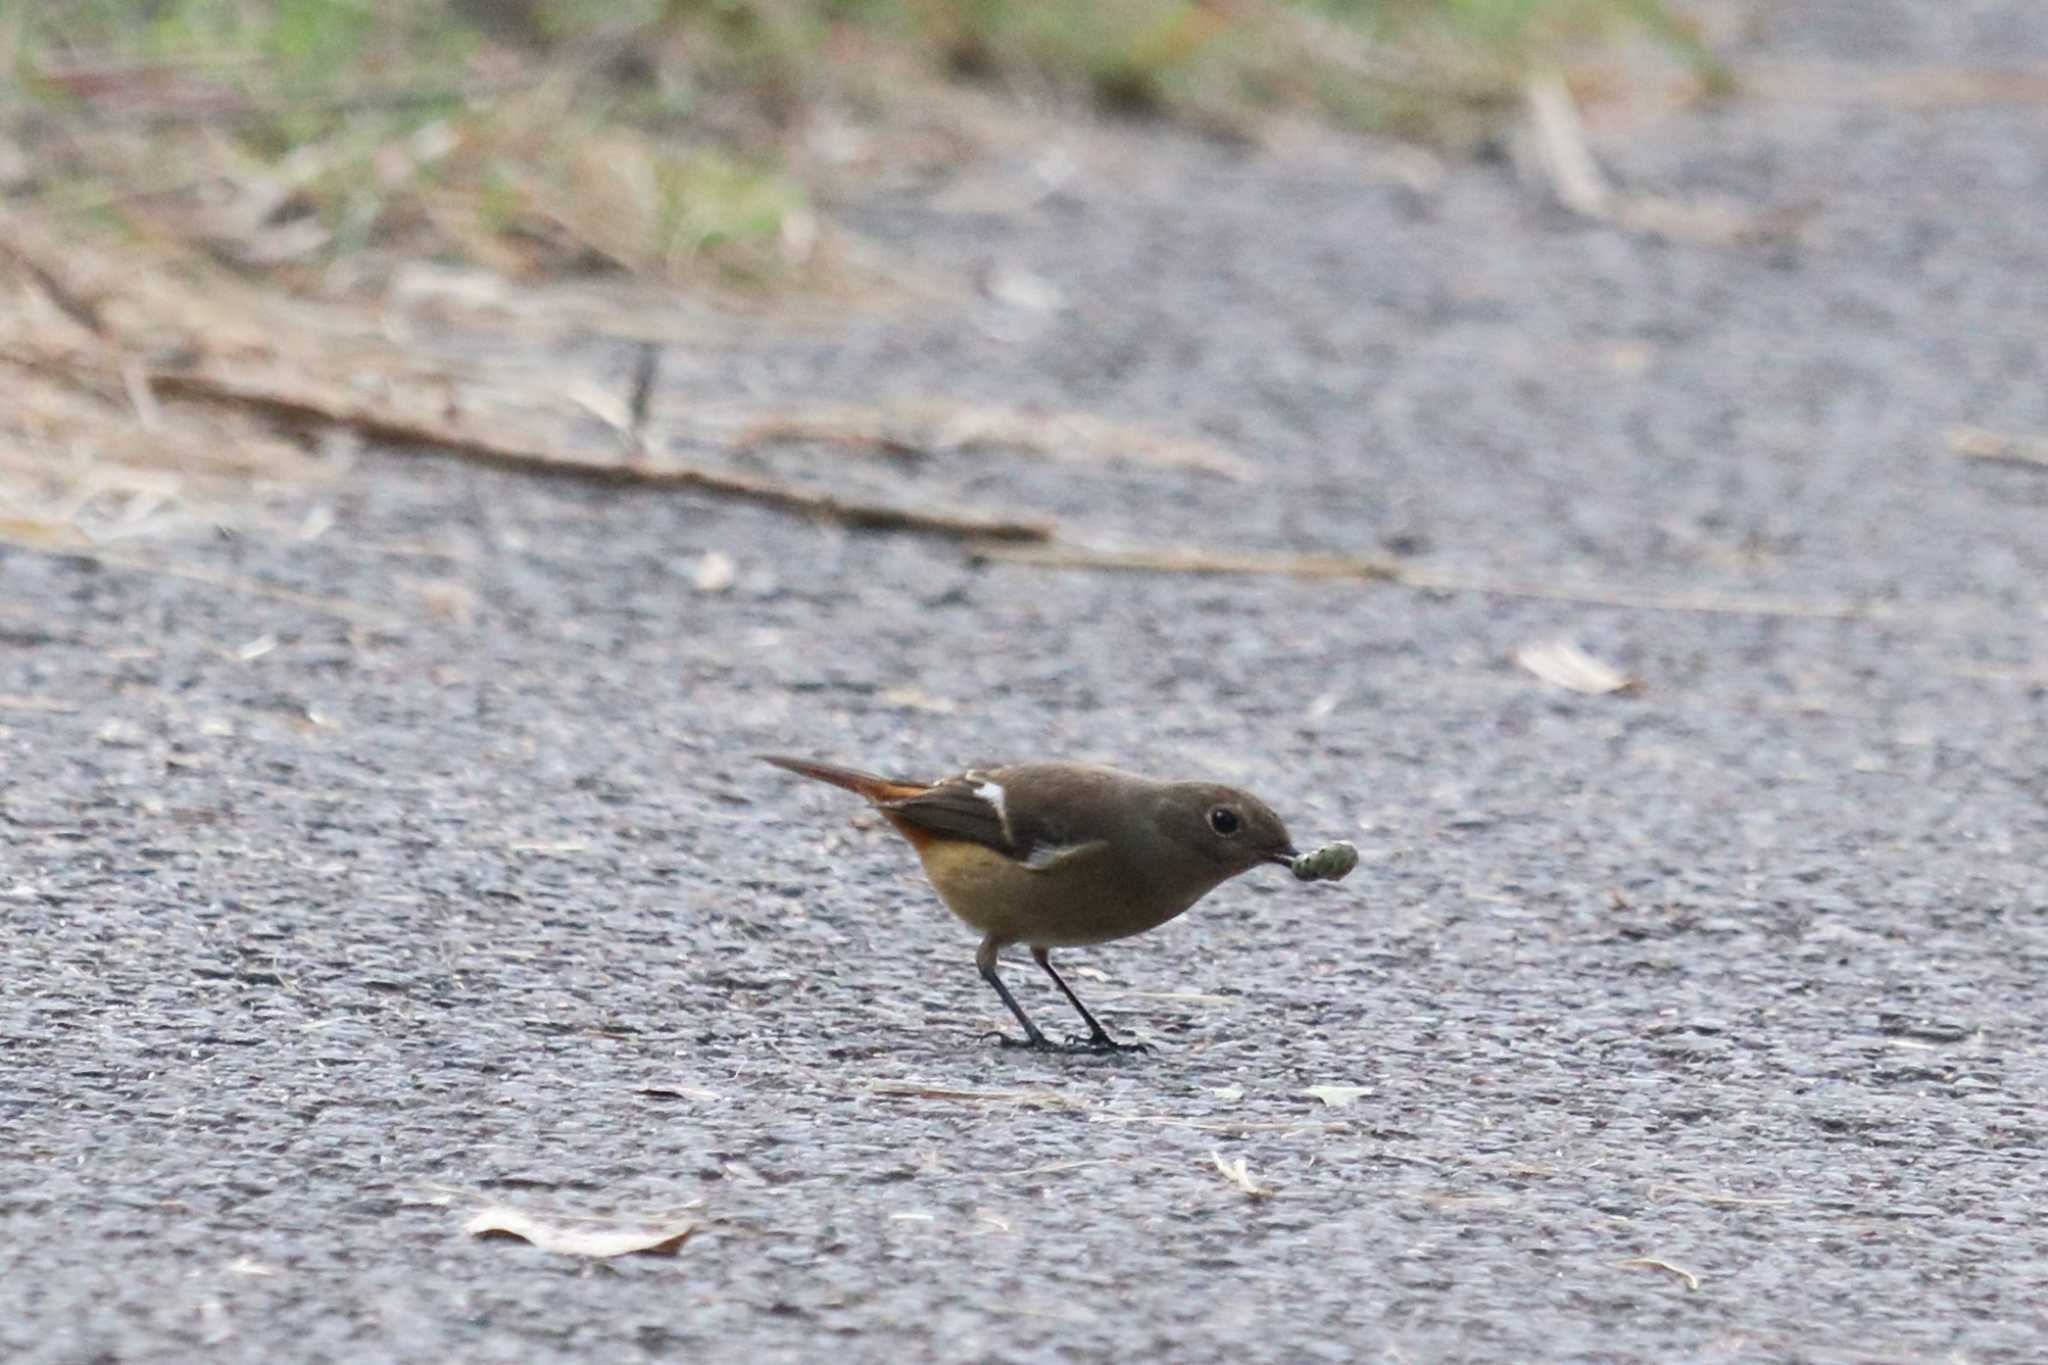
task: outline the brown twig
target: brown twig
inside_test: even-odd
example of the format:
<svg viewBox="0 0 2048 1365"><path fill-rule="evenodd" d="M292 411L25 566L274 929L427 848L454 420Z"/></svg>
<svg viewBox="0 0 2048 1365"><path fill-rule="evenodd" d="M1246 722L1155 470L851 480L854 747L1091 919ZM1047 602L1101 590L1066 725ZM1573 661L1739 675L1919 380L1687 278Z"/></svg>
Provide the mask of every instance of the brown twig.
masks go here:
<svg viewBox="0 0 2048 1365"><path fill-rule="evenodd" d="M1209 441L1177 436L1084 412L973 404L942 400L925 400L881 405L837 404L798 404L770 410L733 414L742 424L731 442L741 450L784 441L814 441L901 457L919 458L936 453L995 448L1057 460L1123 463L1212 474L1240 482L1252 479L1255 467L1239 456Z"/></svg>
<svg viewBox="0 0 2048 1365"><path fill-rule="evenodd" d="M1404 569L1397 580L1403 585L1425 591L1464 592L1640 610L1803 619L1860 619L1878 614L1871 604L1840 601L1728 596L1703 593L1671 593L1595 587L1576 587L1514 581L1469 578Z"/></svg>
<svg viewBox="0 0 2048 1365"><path fill-rule="evenodd" d="M979 541L1042 541L1051 538L1052 526L1043 522L990 517L963 510L920 508L845 499L764 478L684 466L616 462L538 449L509 436L444 418L397 412L334 388L280 374L238 375L216 369L150 369L147 377L158 395L191 398L255 409L283 422L342 425L369 439L404 446L422 446L478 464L604 484L693 490L743 500L861 528L907 531Z"/></svg>
<svg viewBox="0 0 2048 1365"><path fill-rule="evenodd" d="M1275 575L1300 578L1332 578L1399 582L1405 571L1395 561L1365 557L1270 554L1225 551L1200 547L1170 547L1132 550L1099 550L1062 541L1029 546L983 546L975 548L977 558L1039 567L1207 575Z"/></svg>
<svg viewBox="0 0 2048 1365"><path fill-rule="evenodd" d="M1579 587L1445 574L1372 557L1246 553L1191 547L1130 550L1100 550L1058 541L1035 545L978 545L972 551L979 560L1050 568L1223 575L1272 575L1308 579L1348 579L1383 582L1420 591L1515 597L1627 609L1812 619L1856 619L1876 614L1872 606L1850 602L1734 597L1696 593L1668 593L1591 586Z"/></svg>
<svg viewBox="0 0 2048 1365"><path fill-rule="evenodd" d="M926 534L979 542L1028 542L1051 538L1049 522L988 515L969 510L863 501L751 474L652 461L604 452L587 456L537 447L529 432L475 418L448 397L456 380L442 367L409 363L403 353L378 346L388 383L369 391L350 381L332 346L283 351L275 337L282 325L251 310L222 309L214 295L151 276L145 288L118 261L89 254L77 261L64 254L54 232L24 233L11 224L0 230L0 266L19 269L87 338L0 335L0 359L92 383L129 400L132 421L107 425L156 445L177 444L172 433L148 430L159 400L184 398L295 426L343 426L368 439L436 451L478 464L605 484L697 491L855 527ZM198 358L186 364L143 364L136 355L161 353L149 328L168 324L193 335Z"/></svg>

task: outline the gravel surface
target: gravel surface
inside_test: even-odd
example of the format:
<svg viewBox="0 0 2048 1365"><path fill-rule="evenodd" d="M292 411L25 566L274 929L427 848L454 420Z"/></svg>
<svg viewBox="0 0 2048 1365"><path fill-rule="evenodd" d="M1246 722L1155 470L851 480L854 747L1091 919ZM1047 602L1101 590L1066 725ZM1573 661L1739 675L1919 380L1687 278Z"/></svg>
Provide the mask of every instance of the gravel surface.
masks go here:
<svg viewBox="0 0 2048 1365"><path fill-rule="evenodd" d="M1406 187L1327 150L1256 155L1145 127L1077 129L1062 181L1007 213L953 211L928 190L862 204L857 228L938 277L1037 279L1065 301L1053 311L983 297L674 353L665 398L941 396L1077 408L1228 444L1258 464L1256 481L975 452L845 475L920 497L1056 515L1077 539L1408 555L1428 569L1561 596L976 566L945 541L851 534L720 501L585 489L379 453L327 496L335 528L308 543L258 535L168 547L177 560L387 614L371 627L213 584L0 550L0 1356L21 1361L711 1359L2035 1360L2048 1333L2043 968L2048 961L2048 473L1949 455L1949 427L2048 431L2048 119L2038 105L1903 107L1855 100L1732 104L1599 147L1630 188L1810 209L1800 242L1726 249L1652 241L1572 219L1497 164L1457 165L1437 188ZM1010 1022L904 848L845 796L754 763L763 748L930 776L975 760L1062 755L1244 783L1283 812L1303 845L1352 838L1364 864L1335 887L1255 872L1152 936L1060 958L1110 1028L1155 1050L1119 1059L1015 1054L985 1039ZM2048 16L2027 2L1835 3L1773 9L1738 58L1981 67L2048 60ZM700 1220L678 1255L590 1263L461 1231L482 1206ZM1515 649L1563 639L1641 680L1635 695L1576 696L1515 666ZM1049 1027L1070 1019L1026 959L1007 977ZM711 551L735 561L728 592L693 586ZM1710 594L1725 611L1652 609L1655 594ZM564 362L616 371L617 348L593 340Z"/></svg>

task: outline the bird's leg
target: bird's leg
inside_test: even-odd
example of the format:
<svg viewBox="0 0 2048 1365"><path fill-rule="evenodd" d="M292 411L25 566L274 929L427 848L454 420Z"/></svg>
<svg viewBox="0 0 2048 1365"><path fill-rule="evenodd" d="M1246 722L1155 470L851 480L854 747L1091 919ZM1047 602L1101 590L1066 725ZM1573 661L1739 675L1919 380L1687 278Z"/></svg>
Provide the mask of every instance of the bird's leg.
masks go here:
<svg viewBox="0 0 2048 1365"><path fill-rule="evenodd" d="M1034 946L1031 951L1035 961L1049 976L1090 1027L1090 1035L1086 1045L1098 1051L1148 1051L1148 1044L1120 1044L1112 1037L1081 1001L1051 964L1048 947Z"/></svg>
<svg viewBox="0 0 2048 1365"><path fill-rule="evenodd" d="M1019 1022L1026 1036L1022 1044L1007 1036L1001 1036L1000 1040L1004 1046L1023 1046L1041 1050L1055 1047L1032 1022L1001 980L996 970L998 943L992 936L983 941L977 953L976 962L981 975L994 989Z"/></svg>

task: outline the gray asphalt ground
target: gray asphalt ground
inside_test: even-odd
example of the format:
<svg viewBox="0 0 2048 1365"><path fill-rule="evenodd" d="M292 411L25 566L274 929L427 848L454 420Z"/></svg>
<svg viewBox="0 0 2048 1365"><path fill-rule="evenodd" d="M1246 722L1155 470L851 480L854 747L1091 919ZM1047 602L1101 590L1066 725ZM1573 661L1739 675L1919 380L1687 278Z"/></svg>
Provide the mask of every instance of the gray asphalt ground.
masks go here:
<svg viewBox="0 0 2048 1365"><path fill-rule="evenodd" d="M868 237L940 275L1027 269L1068 300L1049 314L982 299L673 355L666 397L933 395L1074 407L1232 444L1260 466L1257 482L959 453L887 475L898 494L1052 514L1081 540L1403 554L1434 571L1575 591L1874 606L1846 620L1270 579L1116 576L973 564L945 541L853 534L722 501L601 491L377 452L325 497L337 523L310 543L257 535L174 546L179 562L357 603L397 620L374 629L209 584L0 550L0 971L0 1355L15 1361L709 1359L2033 1360L2048 1350L2043 963L2048 960L2048 474L1952 457L1950 426L2048 431L2048 118L2039 105L1738 102L1599 147L1630 188L1811 209L1799 243L1726 248L1659 242L1574 219L1492 162L1418 190L1323 155L1258 155L1147 127L1089 130L1059 191L1004 215L945 212L921 186L852 213ZM905 850L845 797L752 762L763 748L928 775L984 758L1064 755L1243 782L1284 812L1303 842L1352 838L1365 862L1338 887L1253 873L1149 938L1064 955L1078 990L1150 1055L1107 1060L999 1051L984 1035L1010 1024ZM2048 61L2048 15L2026 2L1771 5L1737 58L1973 68ZM484 1204L702 1220L678 1256L591 1264L461 1230ZM1537 680L1510 652L1561 638L1640 678L1637 696L1581 697ZM1049 1028L1070 1020L1024 960L1008 978ZM733 556L730 592L691 586L706 551ZM594 340L563 363L615 373L621 348Z"/></svg>

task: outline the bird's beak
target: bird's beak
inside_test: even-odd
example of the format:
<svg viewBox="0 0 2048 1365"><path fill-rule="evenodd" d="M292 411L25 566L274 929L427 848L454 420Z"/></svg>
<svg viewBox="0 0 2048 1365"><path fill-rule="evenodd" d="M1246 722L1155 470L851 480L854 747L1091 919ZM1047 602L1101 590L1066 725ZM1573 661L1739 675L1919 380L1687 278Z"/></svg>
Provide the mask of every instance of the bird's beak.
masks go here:
<svg viewBox="0 0 2048 1365"><path fill-rule="evenodd" d="M1265 861L1291 867L1294 861L1300 856L1297 850L1289 843L1265 854Z"/></svg>

